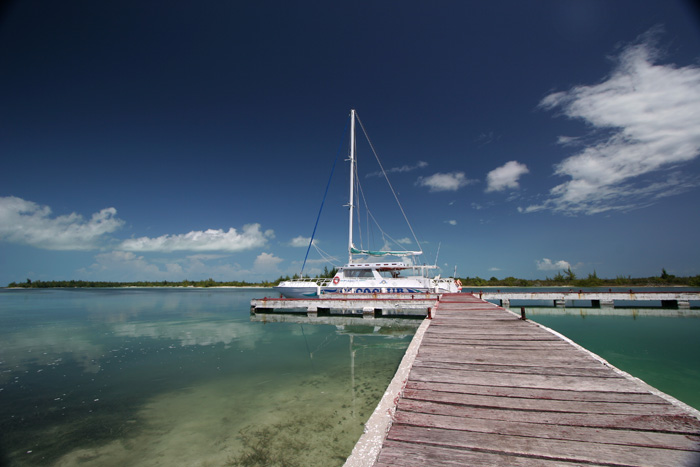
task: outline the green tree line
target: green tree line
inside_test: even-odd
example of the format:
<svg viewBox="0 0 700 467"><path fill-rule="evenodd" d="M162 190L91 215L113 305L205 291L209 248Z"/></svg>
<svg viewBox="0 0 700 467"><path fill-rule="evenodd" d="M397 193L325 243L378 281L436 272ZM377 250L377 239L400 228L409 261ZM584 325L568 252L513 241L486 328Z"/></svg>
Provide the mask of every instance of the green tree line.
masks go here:
<svg viewBox="0 0 700 467"><path fill-rule="evenodd" d="M700 287L700 275L685 277L679 277L669 274L663 268L661 275L657 276L634 278L630 276L619 276L613 279L599 278L596 272L590 273L585 277L580 278L569 268L558 273L552 278L530 280L511 277L500 279L493 277L486 279L477 276L473 277L460 278L464 287L500 286L505 287L542 287L561 286L584 287L610 287L653 286L685 286Z"/></svg>
<svg viewBox="0 0 700 467"><path fill-rule="evenodd" d="M481 287L490 286L513 287L536 287L559 286L584 287L615 287L648 286L687 286L700 287L700 275L685 277L679 277L667 273L664 268L659 276L635 278L628 276L619 276L613 279L600 279L595 271L580 279L570 268L558 273L552 278L530 280L511 277L500 279L493 277L486 279L477 276L460 278L464 287ZM285 280L298 279L299 274L292 276L284 276L272 281L249 282L245 281L216 281L211 278L205 280L161 281L144 281L122 282L74 280L59 280L45 281L28 279L24 282L12 282L7 286L11 288L83 288L130 287L272 287ZM336 267L329 270L326 266L323 273L315 276L317 278L332 278L337 272ZM304 275L305 279L312 277Z"/></svg>
<svg viewBox="0 0 700 467"><path fill-rule="evenodd" d="M27 279L25 282L13 282L7 285L11 288L98 288L121 287L271 287L277 285L282 281L291 279L288 275L273 281L250 282L246 281L216 281L211 278L204 280L191 281L186 279L182 281L137 281L125 282L103 281L71 280L53 280L47 281ZM336 268L329 269L324 266L324 272L316 276L318 278L333 278L337 272ZM297 280L300 276L296 273L292 278ZM311 277L306 275L303 277Z"/></svg>

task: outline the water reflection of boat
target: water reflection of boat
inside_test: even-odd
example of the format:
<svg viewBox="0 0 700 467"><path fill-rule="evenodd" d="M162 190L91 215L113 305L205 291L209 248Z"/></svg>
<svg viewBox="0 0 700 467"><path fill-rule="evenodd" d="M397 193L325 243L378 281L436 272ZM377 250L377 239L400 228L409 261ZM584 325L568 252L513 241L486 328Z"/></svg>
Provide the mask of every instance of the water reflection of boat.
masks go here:
<svg viewBox="0 0 700 467"><path fill-rule="evenodd" d="M340 316L336 315L330 316L309 317L304 314L296 313L272 314L274 313L260 313L258 314L251 314L250 318L252 322L279 322L305 324L324 324L336 326L339 333L346 334L380 335L384 336L393 335L399 336L412 335L422 322L422 319L398 318L383 318L379 317L371 320L371 324L368 324L366 319L361 316Z"/></svg>
<svg viewBox="0 0 700 467"><path fill-rule="evenodd" d="M414 258L424 253L420 250L414 251L395 249L385 249L377 250L357 248L353 241L353 223L355 206L355 193L356 177L356 165L355 124L358 119L355 110L351 110L350 119L350 172L348 264L339 268L333 279L304 279L302 270L301 278L281 282L275 289L287 298L296 298L315 297L325 293L455 293L459 291L459 284L454 278L428 277L428 270L437 269L437 265L418 265ZM366 257L397 257L402 260L390 260L379 262L368 261ZM418 243L414 234L414 240ZM382 172L386 175L382 167Z"/></svg>

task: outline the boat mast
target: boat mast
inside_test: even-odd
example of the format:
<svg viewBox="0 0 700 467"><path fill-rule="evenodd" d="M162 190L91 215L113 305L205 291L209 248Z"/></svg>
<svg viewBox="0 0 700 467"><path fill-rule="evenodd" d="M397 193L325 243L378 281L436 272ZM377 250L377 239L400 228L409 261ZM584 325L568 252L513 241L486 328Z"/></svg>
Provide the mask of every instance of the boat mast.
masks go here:
<svg viewBox="0 0 700 467"><path fill-rule="evenodd" d="M350 145L350 175L349 198L349 242L348 249L349 259L348 264L352 263L353 235L354 196L354 185L355 163L355 110L351 108L350 120L351 118Z"/></svg>

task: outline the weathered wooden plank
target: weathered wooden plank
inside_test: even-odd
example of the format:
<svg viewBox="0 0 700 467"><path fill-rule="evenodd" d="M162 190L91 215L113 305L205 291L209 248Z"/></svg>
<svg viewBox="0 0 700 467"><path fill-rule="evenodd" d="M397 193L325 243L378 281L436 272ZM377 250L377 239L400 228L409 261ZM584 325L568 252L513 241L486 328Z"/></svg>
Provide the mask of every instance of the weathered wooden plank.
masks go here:
<svg viewBox="0 0 700 467"><path fill-rule="evenodd" d="M508 421L588 427L593 427L601 429L624 429L697 435L700 431L698 420L687 415L663 416L656 414L621 414L575 413L526 411L513 409L498 409L469 406L460 406L422 400L400 399L398 406L401 410L469 418L477 418Z"/></svg>
<svg viewBox="0 0 700 467"><path fill-rule="evenodd" d="M444 327L441 329L436 329L426 337L433 338L459 338L484 339L488 340L499 339L532 339L541 341L558 342L563 342L561 338L551 333L537 329L527 329L519 330L500 325L494 326L482 326L478 329L469 329L458 327Z"/></svg>
<svg viewBox="0 0 700 467"><path fill-rule="evenodd" d="M440 428L456 430L551 439L578 441L587 441L595 443L650 447L691 451L700 451L700 436L690 436L683 434L677 434L653 432L643 432L635 430L601 430L597 428L572 426L568 425L547 425L523 422L505 421L488 419L470 418L466 421L462 418L453 416L429 414L401 411L396 414L394 423L431 428Z"/></svg>
<svg viewBox="0 0 700 467"><path fill-rule="evenodd" d="M570 354L575 355L574 349L566 343L560 340L537 336L515 335L511 334L493 335L487 337L479 335L455 334L449 335L432 335L425 340L426 344L435 345L453 345L457 346L465 344L480 345L487 345L491 344L504 345L511 345L515 346L525 344L535 344L539 347L544 349L549 348L571 348Z"/></svg>
<svg viewBox="0 0 700 467"><path fill-rule="evenodd" d="M428 381L458 383L479 384L491 386L512 387L524 387L540 389L554 389L594 391L633 392L635 385L632 381L622 378L610 378L562 376L514 374L490 372L486 371L454 370L446 371L418 366L413 368L410 375L412 380L430 382Z"/></svg>
<svg viewBox="0 0 700 467"><path fill-rule="evenodd" d="M545 348L541 343L533 342L529 343L525 342L522 343L518 342L513 343L505 342L493 342L489 343L473 342L466 341L462 343L457 343L465 351L483 349L492 349L494 353L510 350L530 353L530 351L556 352L557 353L565 351L568 347L564 344L558 345L547 345ZM437 349L446 352L454 350L455 342L440 342L432 341L421 346L427 347L431 346ZM536 358L536 354L532 354L532 358Z"/></svg>
<svg viewBox="0 0 700 467"><path fill-rule="evenodd" d="M387 439L400 441L427 444L526 456L534 456L546 459L574 462L589 462L607 464L615 466L658 466L663 465L697 467L699 458L697 452L664 449L636 446L632 449L626 446L585 442L557 440L487 433L468 432L435 428L430 429L399 424L393 424Z"/></svg>
<svg viewBox="0 0 700 467"><path fill-rule="evenodd" d="M592 359L581 354L577 355L563 354L558 352L554 353L549 350L542 350L535 353L523 352L519 349L502 349L495 353L492 349L474 348L467 353L463 352L452 352L446 349L428 346L420 348L419 355L421 359L431 359L437 362L466 363L486 363L499 365L513 364L530 366L553 365L566 367L587 368L604 368L610 370L607 366L598 361Z"/></svg>
<svg viewBox="0 0 700 467"><path fill-rule="evenodd" d="M538 328L515 329L497 324L493 326L487 326L476 328L470 328L447 326L436 326L430 334L430 336L436 335L439 336L467 336L475 338L492 339L495 331L495 336L507 338L507 336L519 337L520 338L527 337L538 338L542 340L561 341L561 338L551 333Z"/></svg>
<svg viewBox="0 0 700 467"><path fill-rule="evenodd" d="M566 351L576 351L569 343L560 340L559 342L544 339L530 338L527 335L521 336L519 340L509 335L504 335L502 340L498 333L495 333L490 340L484 339L473 339L468 335L431 335L426 339L422 345L457 346L467 345L482 346L509 346L513 347L526 346L543 349L555 349L559 352Z"/></svg>
<svg viewBox="0 0 700 467"><path fill-rule="evenodd" d="M462 371L485 371L497 373L549 375L554 376L572 376L610 378L621 378L602 366L596 367L579 368L575 367L561 367L550 364L545 365L543 361L541 366L523 364L518 365L522 360L509 364L502 363L496 364L476 362L472 363L456 362L443 362L432 359L426 359L418 357L414 363L414 367L420 367L449 370Z"/></svg>
<svg viewBox="0 0 700 467"><path fill-rule="evenodd" d="M420 352L420 359L423 361L432 361L439 363L462 365L475 364L506 365L533 367L537 367L543 365L555 366L564 368L595 369L605 370L609 372L609 367L598 362L589 359L571 358L557 354L548 353L544 353L539 356L535 355L530 356L530 354L516 351L519 349L497 349L496 353L492 349L474 348L472 353L467 354L444 352L435 353L425 352ZM490 351L494 354L492 358L485 358L486 351Z"/></svg>
<svg viewBox="0 0 700 467"><path fill-rule="evenodd" d="M604 402L641 403L666 405L668 402L650 393L640 389L633 393L623 392L619 393L607 392L522 388L485 386L470 384L460 384L411 381L407 381L405 389L425 390L450 393L484 395L519 398L528 398L545 400Z"/></svg>
<svg viewBox="0 0 700 467"><path fill-rule="evenodd" d="M684 413L672 404L651 404L611 402L572 401L550 400L543 400L534 398L490 396L471 394L448 393L426 390L404 389L403 399L412 399L418 401L426 401L478 407L488 407L494 409L511 409L547 412L606 414L651 415L680 415Z"/></svg>
<svg viewBox="0 0 700 467"><path fill-rule="evenodd" d="M580 466L580 463L572 463L561 461L554 461L540 458L524 457L464 449L457 449L449 447L409 443L398 441L387 440L379 457L376 467L402 467L451 466L491 467L496 466L523 467L565 467ZM593 467L600 464L586 464Z"/></svg>
<svg viewBox="0 0 700 467"><path fill-rule="evenodd" d="M519 323L520 326L532 325L533 324L520 319L516 316L510 313L495 313L492 311L482 311L482 312L466 314L456 317L443 316L438 320L438 314L435 315L435 326L439 328L440 327L460 325L466 328L472 328L478 321L482 321L486 324L490 324ZM443 315L448 312L443 309Z"/></svg>

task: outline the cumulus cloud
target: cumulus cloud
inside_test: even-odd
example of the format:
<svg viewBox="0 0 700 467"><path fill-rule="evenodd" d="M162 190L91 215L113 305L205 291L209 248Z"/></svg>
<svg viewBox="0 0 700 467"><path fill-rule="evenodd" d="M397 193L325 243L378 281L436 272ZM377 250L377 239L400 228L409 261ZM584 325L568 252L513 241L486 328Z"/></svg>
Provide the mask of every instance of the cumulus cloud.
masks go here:
<svg viewBox="0 0 700 467"><path fill-rule="evenodd" d="M510 161L503 165L493 170L487 174L487 185L486 192L498 191L502 191L506 189L515 189L519 188L518 179L523 175L529 172L527 166L516 161Z"/></svg>
<svg viewBox="0 0 700 467"><path fill-rule="evenodd" d="M119 278L124 277L129 277L136 280L158 278L162 277L170 271L176 274L180 278L181 269L179 265L173 264L162 270L156 265L148 261L142 256L137 255L132 252L118 251L114 251L106 253L102 253L95 256L95 262L89 269L90 274L108 272L111 277Z"/></svg>
<svg viewBox="0 0 700 467"><path fill-rule="evenodd" d="M423 161L419 161L414 165L405 165L388 169L385 172L388 173L401 173L410 172L415 170L424 168L428 166L428 163ZM383 172L381 170L376 172L369 173L364 177L368 178L371 177L382 176Z"/></svg>
<svg viewBox="0 0 700 467"><path fill-rule="evenodd" d="M555 166L555 174L569 179L550 190L548 199L541 204L528 207L525 212L547 209L572 214L582 213L591 214L612 210L630 209L650 203L661 197L681 192L699 186L698 178L673 170L700 155L700 66L678 67L672 64L657 64L661 55L654 45L655 30L623 49L610 76L599 84L577 86L567 91L549 94L540 103L540 107L548 110L557 109L570 118L584 121L599 133L594 141L584 145L582 150ZM569 144L575 139L563 136L560 143Z"/></svg>
<svg viewBox="0 0 700 467"><path fill-rule="evenodd" d="M154 257L143 255L128 251L111 251L97 254L93 264L76 272L103 280L121 281L142 280L182 280L187 279L196 280L211 277L218 280L262 278L265 271L249 270L242 268L239 264L229 262L230 255L202 254L189 255L184 257L172 257L168 255L161 255Z"/></svg>
<svg viewBox="0 0 700 467"><path fill-rule="evenodd" d="M541 260L536 260L537 269L542 271L563 270L567 270L572 267L568 261L561 260L554 262L546 257Z"/></svg>
<svg viewBox="0 0 700 467"><path fill-rule="evenodd" d="M255 259L254 265L254 269L259 272L272 272L277 271L277 265L284 260L278 257L274 256L274 254L263 252Z"/></svg>
<svg viewBox="0 0 700 467"><path fill-rule="evenodd" d="M450 225L454 226L457 225L457 221L453 219L451 220L444 221Z"/></svg>
<svg viewBox="0 0 700 467"><path fill-rule="evenodd" d="M273 230L262 232L259 223L244 225L240 233L234 227L226 231L222 229L210 229L203 231L193 231L185 234L171 235L165 235L153 238L143 237L126 240L120 245L119 249L124 251L147 252L200 251L218 251L235 252L247 250L264 246L269 238L274 236Z"/></svg>
<svg viewBox="0 0 700 467"><path fill-rule="evenodd" d="M81 215L75 213L61 216L52 216L51 208L47 206L41 206L33 202L16 197L0 197L0 240L51 250L91 250L99 248L106 235L120 228L124 222L116 217L117 212L115 208L110 207L93 214L89 220L85 220Z"/></svg>
<svg viewBox="0 0 700 467"><path fill-rule="evenodd" d="M437 173L427 177L419 177L416 183L418 185L428 187L430 192L445 191L457 191L458 189L475 182L475 180L467 179L464 172L452 172L450 173Z"/></svg>
<svg viewBox="0 0 700 467"><path fill-rule="evenodd" d="M311 240L311 237L297 236L290 241L289 245L293 247L308 247ZM314 240L314 244L318 243L316 242L318 241Z"/></svg>

